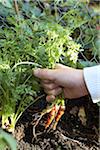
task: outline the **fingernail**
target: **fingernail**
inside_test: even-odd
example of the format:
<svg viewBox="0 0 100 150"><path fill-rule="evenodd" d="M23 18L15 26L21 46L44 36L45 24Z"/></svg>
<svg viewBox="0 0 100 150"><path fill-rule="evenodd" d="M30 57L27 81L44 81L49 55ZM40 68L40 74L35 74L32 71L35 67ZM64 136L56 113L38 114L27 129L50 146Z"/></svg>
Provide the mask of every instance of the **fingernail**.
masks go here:
<svg viewBox="0 0 100 150"><path fill-rule="evenodd" d="M33 69L33 74L36 76L38 76L40 69L39 68L34 70Z"/></svg>
<svg viewBox="0 0 100 150"><path fill-rule="evenodd" d="M55 98L55 96L53 95L47 95L46 99L48 102L52 102Z"/></svg>

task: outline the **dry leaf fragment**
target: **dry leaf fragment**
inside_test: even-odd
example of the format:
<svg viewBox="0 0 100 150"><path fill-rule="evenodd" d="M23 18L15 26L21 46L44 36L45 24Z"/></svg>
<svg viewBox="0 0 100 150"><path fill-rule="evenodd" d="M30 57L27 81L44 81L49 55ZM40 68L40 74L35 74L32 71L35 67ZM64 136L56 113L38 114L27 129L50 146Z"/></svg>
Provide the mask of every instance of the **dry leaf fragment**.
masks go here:
<svg viewBox="0 0 100 150"><path fill-rule="evenodd" d="M79 108L78 116L82 124L82 125L86 126L86 122L87 120L85 110L83 106Z"/></svg>

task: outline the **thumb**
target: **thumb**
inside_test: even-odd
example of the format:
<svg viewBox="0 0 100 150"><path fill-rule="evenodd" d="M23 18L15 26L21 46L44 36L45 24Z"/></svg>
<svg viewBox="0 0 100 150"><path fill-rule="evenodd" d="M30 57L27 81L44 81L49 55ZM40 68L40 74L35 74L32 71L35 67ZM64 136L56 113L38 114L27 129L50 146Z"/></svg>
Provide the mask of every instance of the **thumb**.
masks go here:
<svg viewBox="0 0 100 150"><path fill-rule="evenodd" d="M55 78L55 70L51 69L53 70L49 69L36 69L33 71L33 75L41 79L54 80Z"/></svg>
<svg viewBox="0 0 100 150"><path fill-rule="evenodd" d="M58 63L58 64L55 65L55 69L65 69L66 67L66 66Z"/></svg>

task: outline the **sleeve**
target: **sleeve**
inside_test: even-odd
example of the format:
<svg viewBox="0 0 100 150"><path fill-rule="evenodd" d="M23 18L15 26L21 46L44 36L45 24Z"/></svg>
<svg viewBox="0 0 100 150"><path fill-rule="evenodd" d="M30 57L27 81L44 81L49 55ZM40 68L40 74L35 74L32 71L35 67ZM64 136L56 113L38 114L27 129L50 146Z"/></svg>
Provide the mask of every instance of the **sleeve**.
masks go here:
<svg viewBox="0 0 100 150"><path fill-rule="evenodd" d="M84 79L88 90L90 94L93 101L93 103L95 103L100 102L100 65L96 65L98 66L88 67L84 68L83 72L84 70Z"/></svg>

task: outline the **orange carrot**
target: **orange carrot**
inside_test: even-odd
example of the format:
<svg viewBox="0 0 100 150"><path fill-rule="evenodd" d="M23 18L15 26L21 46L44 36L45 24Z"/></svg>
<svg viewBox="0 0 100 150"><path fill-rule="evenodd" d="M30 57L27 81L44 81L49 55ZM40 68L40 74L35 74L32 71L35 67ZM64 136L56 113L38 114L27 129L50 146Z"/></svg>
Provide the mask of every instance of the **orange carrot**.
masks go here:
<svg viewBox="0 0 100 150"><path fill-rule="evenodd" d="M58 123L60 119L64 113L65 109L65 106L64 105L60 105L60 107L56 116L55 119L56 123L55 121L53 128L55 130Z"/></svg>
<svg viewBox="0 0 100 150"><path fill-rule="evenodd" d="M45 129L47 129L52 122L55 117L56 111L56 105L54 104L51 111L50 112L45 126Z"/></svg>

